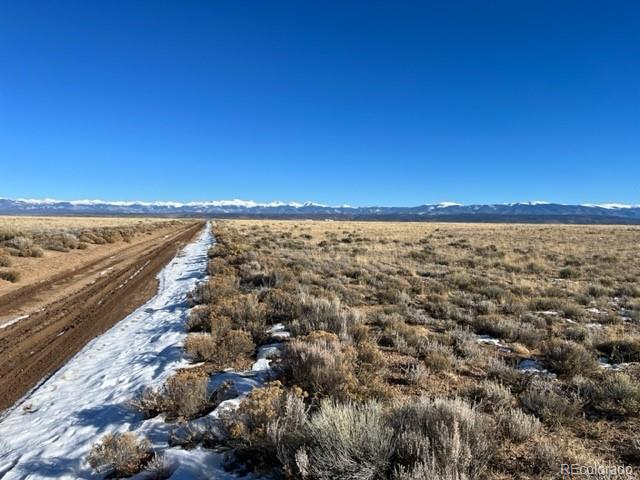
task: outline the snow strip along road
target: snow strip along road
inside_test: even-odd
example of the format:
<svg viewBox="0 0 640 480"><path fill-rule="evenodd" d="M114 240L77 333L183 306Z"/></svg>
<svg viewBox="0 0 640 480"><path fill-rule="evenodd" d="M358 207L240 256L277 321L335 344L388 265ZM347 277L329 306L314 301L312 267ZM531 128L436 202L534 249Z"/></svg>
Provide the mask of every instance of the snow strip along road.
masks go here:
<svg viewBox="0 0 640 480"><path fill-rule="evenodd" d="M158 274L159 288L155 296L105 333L91 341L65 365L41 385L5 414L0 421L0 477L4 480L48 478L102 478L92 472L85 459L92 445L109 432L135 430L143 424L142 416L129 408L127 403L136 392L145 387L158 386L177 369L188 365L181 348L186 334L184 324L188 314L187 295L206 274L207 252L213 241L212 229L208 225L195 241L188 245ZM206 463L206 454L193 451L194 464L201 460ZM185 478L198 478L198 476L185 471Z"/></svg>

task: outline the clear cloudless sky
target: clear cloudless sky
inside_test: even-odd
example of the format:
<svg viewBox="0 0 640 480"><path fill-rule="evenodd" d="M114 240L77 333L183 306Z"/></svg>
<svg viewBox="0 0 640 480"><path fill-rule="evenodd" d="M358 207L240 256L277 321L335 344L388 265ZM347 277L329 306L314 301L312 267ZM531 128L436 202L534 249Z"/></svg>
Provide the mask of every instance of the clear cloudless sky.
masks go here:
<svg viewBox="0 0 640 480"><path fill-rule="evenodd" d="M413 205L443 201L478 203L541 200L569 203L640 203L640 2L572 0L500 1L201 1L60 1L0 0L0 197L127 200L202 200L215 199L292 200L361 205Z"/></svg>

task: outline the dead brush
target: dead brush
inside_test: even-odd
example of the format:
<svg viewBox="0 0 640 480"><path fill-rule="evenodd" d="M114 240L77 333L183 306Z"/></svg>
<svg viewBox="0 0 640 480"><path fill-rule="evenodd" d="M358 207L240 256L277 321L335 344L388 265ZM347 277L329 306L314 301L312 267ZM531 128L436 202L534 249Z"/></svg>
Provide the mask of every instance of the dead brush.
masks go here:
<svg viewBox="0 0 640 480"><path fill-rule="evenodd" d="M131 432L121 433L107 434L97 443L93 445L90 452L86 458L91 467L99 473L107 476L126 477L134 475L142 470L152 460L154 455L148 440L144 438L141 439Z"/></svg>
<svg viewBox="0 0 640 480"><path fill-rule="evenodd" d="M249 362L249 356L255 351L255 346L250 336L247 332L240 330L227 330L222 332L213 331L212 333L195 333L188 335L185 341L185 351L196 361L204 361L210 363L213 367L221 370L227 368L236 367L241 368L246 366Z"/></svg>
<svg viewBox="0 0 640 480"><path fill-rule="evenodd" d="M326 331L331 332L337 335L341 338L347 338L349 329L361 321L359 315L352 310L343 308L339 300L335 299L331 300L324 298L319 298L308 295L303 294L299 295L300 315L290 323L290 329L292 334L296 336L307 335L315 331Z"/></svg>
<svg viewBox="0 0 640 480"><path fill-rule="evenodd" d="M170 377L160 389L146 389L130 402L133 408L143 413L148 419L163 413L172 418L192 418L205 413L211 406L211 399L208 390L208 380L207 376L187 371L177 373Z"/></svg>
<svg viewBox="0 0 640 480"><path fill-rule="evenodd" d="M347 398L350 391L355 388L355 380L353 373L356 354L352 347L343 347L336 335L328 332L316 331L307 336L295 338L286 345L282 361L282 368L285 374L293 384L298 385L306 391L322 396L332 396L338 398Z"/></svg>

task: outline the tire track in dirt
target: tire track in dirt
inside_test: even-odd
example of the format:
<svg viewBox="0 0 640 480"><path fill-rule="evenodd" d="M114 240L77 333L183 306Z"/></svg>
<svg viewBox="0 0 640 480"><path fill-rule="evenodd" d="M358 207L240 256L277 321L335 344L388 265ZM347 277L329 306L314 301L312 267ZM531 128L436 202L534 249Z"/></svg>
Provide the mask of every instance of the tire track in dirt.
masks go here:
<svg viewBox="0 0 640 480"><path fill-rule="evenodd" d="M47 305L45 310L41 310L0 331L0 410L9 407L43 379L53 373L88 342L114 325L152 297L157 288L156 275L175 255L182 245L189 241L202 229L203 223L199 222L164 238L155 245L147 245L146 250L113 265L111 269L92 283L64 298L59 299ZM61 279L54 278L35 286L39 292ZM11 309L19 305L19 297L13 297ZM73 272L74 276L79 275L91 266L87 266Z"/></svg>

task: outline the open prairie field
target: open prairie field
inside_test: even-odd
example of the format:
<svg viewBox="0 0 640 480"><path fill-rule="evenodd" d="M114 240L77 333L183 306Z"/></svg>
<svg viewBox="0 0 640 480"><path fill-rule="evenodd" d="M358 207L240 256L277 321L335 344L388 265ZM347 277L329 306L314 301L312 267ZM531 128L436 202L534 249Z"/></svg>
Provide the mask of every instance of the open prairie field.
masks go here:
<svg viewBox="0 0 640 480"><path fill-rule="evenodd" d="M181 245L192 238L203 222L164 219L89 217L0 217L0 408L8 406L42 378L57 368L88 341L120 320L152 294L158 286L154 276L173 256ZM117 289L123 282L127 283L128 289Z"/></svg>
<svg viewBox="0 0 640 480"><path fill-rule="evenodd" d="M177 375L165 388L164 395L181 382L198 392L198 373L205 378L229 367L258 369L266 347L277 379L252 390L237 407L218 414L224 434L198 431L188 442L231 448L234 468L283 473L293 478L498 479L562 478L561 464L638 466L640 462L640 263L637 250L640 240L639 227L271 221L219 221L215 229L217 244L210 250L209 282L193 295L200 304L191 313L185 347L190 358L204 364ZM196 418L219 404L194 393L200 401L188 411L149 395L138 400L144 411L170 411L173 417Z"/></svg>
<svg viewBox="0 0 640 480"><path fill-rule="evenodd" d="M158 294L75 356L0 423L0 435L8 440L0 470L12 479L34 472L46 478L62 461L68 478L126 477L144 471L153 478L221 478L253 472L256 478L398 480L522 480L568 478L562 465L617 466L631 479L640 464L640 267L636 251L640 238L639 227L235 220L215 221L212 234L206 229L165 268ZM0 338L2 382L13 388L24 364L39 370L49 350L62 356L64 343L54 343L85 329L84 317L64 324L70 308L63 301L55 310L60 316L37 315L33 325L21 320L8 328L25 327L19 337ZM82 300L101 313L101 329L124 317L121 307L137 290L134 269L103 290L90 286ZM36 351L40 330L60 349ZM174 235L192 236L201 224L180 226ZM32 336L28 349L16 350L13 343ZM609 474L584 478L614 478Z"/></svg>

